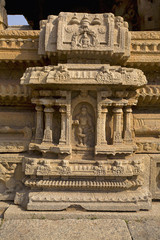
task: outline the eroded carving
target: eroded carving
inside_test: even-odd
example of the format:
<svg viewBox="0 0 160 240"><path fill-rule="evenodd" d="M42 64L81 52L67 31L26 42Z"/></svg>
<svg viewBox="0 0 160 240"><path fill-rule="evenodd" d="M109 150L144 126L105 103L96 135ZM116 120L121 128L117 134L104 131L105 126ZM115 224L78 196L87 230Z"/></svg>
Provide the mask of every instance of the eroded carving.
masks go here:
<svg viewBox="0 0 160 240"><path fill-rule="evenodd" d="M93 145L94 133L94 126L93 128L92 118L88 111L87 105L83 104L80 109L80 112L75 116L75 120L74 120L73 124L75 127L75 138L77 142L78 146L91 146Z"/></svg>
<svg viewBox="0 0 160 240"><path fill-rule="evenodd" d="M126 60L130 54L130 44L131 36L128 30L128 24L124 21L122 17L116 17L110 13L106 14L68 13L60 13L58 17L54 16L49 16L47 20L42 22L41 27L39 49L39 53L44 55L48 54L49 57L58 53L64 51L67 56L71 51L78 57L77 53L80 51L84 52L91 53L93 58L95 59L93 52L97 51L96 58L101 58L100 53L105 51L105 55L111 59L112 57L118 61ZM52 21L49 19L54 19ZM61 55L58 57L61 58Z"/></svg>

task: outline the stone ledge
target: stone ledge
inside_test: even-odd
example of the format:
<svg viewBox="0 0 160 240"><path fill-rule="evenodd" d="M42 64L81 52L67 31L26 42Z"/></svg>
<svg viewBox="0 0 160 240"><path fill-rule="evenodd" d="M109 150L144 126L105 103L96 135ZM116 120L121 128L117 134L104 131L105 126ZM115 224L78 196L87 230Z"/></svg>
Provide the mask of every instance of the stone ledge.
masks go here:
<svg viewBox="0 0 160 240"><path fill-rule="evenodd" d="M160 220L160 202L153 202L152 206L152 210L148 211L134 212L89 212L79 211L71 208L66 211L26 211L21 208L18 206L14 205L10 205L4 214L4 218L5 220L18 219L46 219L50 220L79 219L120 219L128 221L131 220L152 220L152 219L156 220Z"/></svg>

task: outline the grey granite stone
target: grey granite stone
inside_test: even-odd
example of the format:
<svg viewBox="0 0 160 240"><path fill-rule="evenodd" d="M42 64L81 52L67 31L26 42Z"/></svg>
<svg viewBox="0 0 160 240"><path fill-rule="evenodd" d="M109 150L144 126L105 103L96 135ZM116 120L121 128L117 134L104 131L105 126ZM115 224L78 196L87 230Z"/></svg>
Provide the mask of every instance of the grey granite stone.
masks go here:
<svg viewBox="0 0 160 240"><path fill-rule="evenodd" d="M51 220L72 219L120 219L128 221L131 220L136 220L140 221L149 220L157 220L157 222L160 218L160 203L158 202L153 202L152 210L148 211L134 212L92 212L82 211L76 210L72 208L68 209L68 211L27 211L20 207L16 205L10 205L8 209L6 210L4 214L4 220L22 219L22 220L27 219L46 219Z"/></svg>
<svg viewBox="0 0 160 240"><path fill-rule="evenodd" d="M156 220L137 221L129 221L128 223L128 227L129 229L133 240L159 240L160 238L160 218L159 220L154 221Z"/></svg>
<svg viewBox="0 0 160 240"><path fill-rule="evenodd" d="M8 220L4 222L1 228L0 235L0 240L9 240L13 239L20 240L35 240L39 239L48 240L76 240L74 239L81 240L108 240L131 240L130 234L127 227L125 221L117 219L118 220L68 220L57 220L59 221L43 220L32 219L28 220Z"/></svg>

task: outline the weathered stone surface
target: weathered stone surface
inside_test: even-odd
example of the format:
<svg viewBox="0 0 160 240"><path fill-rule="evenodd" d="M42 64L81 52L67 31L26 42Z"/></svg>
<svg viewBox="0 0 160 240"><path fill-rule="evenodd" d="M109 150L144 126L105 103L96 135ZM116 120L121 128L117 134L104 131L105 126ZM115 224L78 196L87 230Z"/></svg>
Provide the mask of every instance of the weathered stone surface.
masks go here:
<svg viewBox="0 0 160 240"><path fill-rule="evenodd" d="M82 64L59 64L59 66L50 66L40 67L28 68L21 79L21 84L24 85L48 85L53 84L68 85L75 84L85 85L87 80L87 84L92 85L107 85L111 86L118 87L128 86L137 88L142 86L146 84L147 82L146 78L141 70L129 68L122 68L118 66L110 66L109 64L105 65L99 64L93 64L95 65L89 64L86 65Z"/></svg>
<svg viewBox="0 0 160 240"><path fill-rule="evenodd" d="M5 3L6 5L5 0L1 0L0 3L0 30L3 30L7 28L8 26L7 11L6 13L5 5Z"/></svg>
<svg viewBox="0 0 160 240"><path fill-rule="evenodd" d="M145 174L150 163L148 156L142 156L134 155L137 149L133 126L134 126L132 109L137 103L137 94L136 90L148 83L142 70L109 65L126 60L130 53L130 36L127 23L120 17L116 17L112 14L106 14L60 13L58 17L49 15L48 21L42 21L39 43L39 54L48 56L52 61L58 52L58 62L65 58L67 63L49 66L28 68L21 79L21 84L30 86L32 90L32 103L36 105L36 129L29 147L30 153L36 152L30 157L25 156L23 160L23 170L26 177L24 183L29 190L17 191L14 203L25 205L28 210L63 210L73 205L80 206L86 210L103 211L137 211L151 208L151 196L149 190L149 175ZM100 64L102 59L108 64ZM84 57L88 61L84 63ZM78 64L79 60L84 64ZM99 63L94 62L95 58Z"/></svg>
<svg viewBox="0 0 160 240"><path fill-rule="evenodd" d="M3 240L15 239L18 240L37 239L50 240L54 239L55 240L70 240L74 239L85 240L89 239L93 240L96 239L100 240L107 239L116 240L114 239L121 240L131 240L130 234L127 227L125 221L117 219L118 220L59 220L55 221L45 220L35 220L10 220L4 221L0 231L0 239Z"/></svg>
<svg viewBox="0 0 160 240"><path fill-rule="evenodd" d="M160 47L159 42L160 36L159 32L138 32L132 33L132 42L130 47L130 33L126 22L120 17L116 17L112 14L61 13L58 17L50 15L47 21L42 21L40 36L39 31L11 30L0 31L0 61L2 60L0 67L0 194L1 200L15 200L16 204L22 204L31 210L62 210L72 206L81 207L87 210L108 211L136 211L151 208L151 199L160 197L159 130L160 126L159 115L159 61ZM38 53L38 42L39 44L39 54L45 56L40 60ZM144 67L145 75L139 68ZM22 74L21 87L19 85ZM149 85L145 87L147 80Z"/></svg>
<svg viewBox="0 0 160 240"><path fill-rule="evenodd" d="M156 220L149 220L143 221L145 220L137 221L130 221L127 223L131 236L133 240L148 240L153 239L151 240L156 240L160 239L160 219Z"/></svg>
<svg viewBox="0 0 160 240"><path fill-rule="evenodd" d="M76 13L67 13L61 12L58 17L51 15L48 18L48 20L43 20L41 23L41 28L39 46L39 55L47 55L49 56L58 54L59 59L61 58L60 54L67 55L69 59L71 58L79 58L78 54L81 53L81 57L86 58L86 53L88 59L89 55L92 59L108 61L111 62L111 59L118 62L124 60L128 58L130 54L130 49L131 35L128 29L128 23L124 21L122 17L116 17L111 13L98 14Z"/></svg>
<svg viewBox="0 0 160 240"><path fill-rule="evenodd" d="M159 202L153 202L151 211L128 212L110 212L112 211L104 212L96 212L82 211L83 209L79 210L74 206L70 208L67 209L67 211L27 211L20 207L16 205L10 205L9 208L5 211L4 215L4 219L6 220L21 219L46 219L51 220L72 219L121 219L127 221L139 221L152 220L159 221L160 217L160 206Z"/></svg>

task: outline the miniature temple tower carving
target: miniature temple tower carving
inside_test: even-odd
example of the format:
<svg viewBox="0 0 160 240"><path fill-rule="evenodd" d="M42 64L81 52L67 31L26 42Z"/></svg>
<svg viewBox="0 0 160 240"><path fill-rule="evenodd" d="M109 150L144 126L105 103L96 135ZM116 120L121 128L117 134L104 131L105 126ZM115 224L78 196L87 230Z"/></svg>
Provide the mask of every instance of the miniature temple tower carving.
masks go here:
<svg viewBox="0 0 160 240"><path fill-rule="evenodd" d="M134 139L133 128L133 116L132 109L137 103L136 90L148 83L144 74L140 69L121 67L130 55L130 34L127 23L120 17L116 17L112 14L61 13L57 16L50 16L42 25L39 43L39 55L48 56L52 63L53 58L58 59L59 64L38 67L28 68L21 79L21 84L30 86L32 90L32 102L35 106L36 124L34 136L29 146L30 155L24 157L24 166L26 193L28 201L18 199L19 193L15 197L15 203L27 202L25 207L29 210L62 210L72 205L79 205L87 210L98 210L137 211L143 209L151 209L151 198L144 175L147 160L147 156L140 156L136 154L137 146Z"/></svg>

